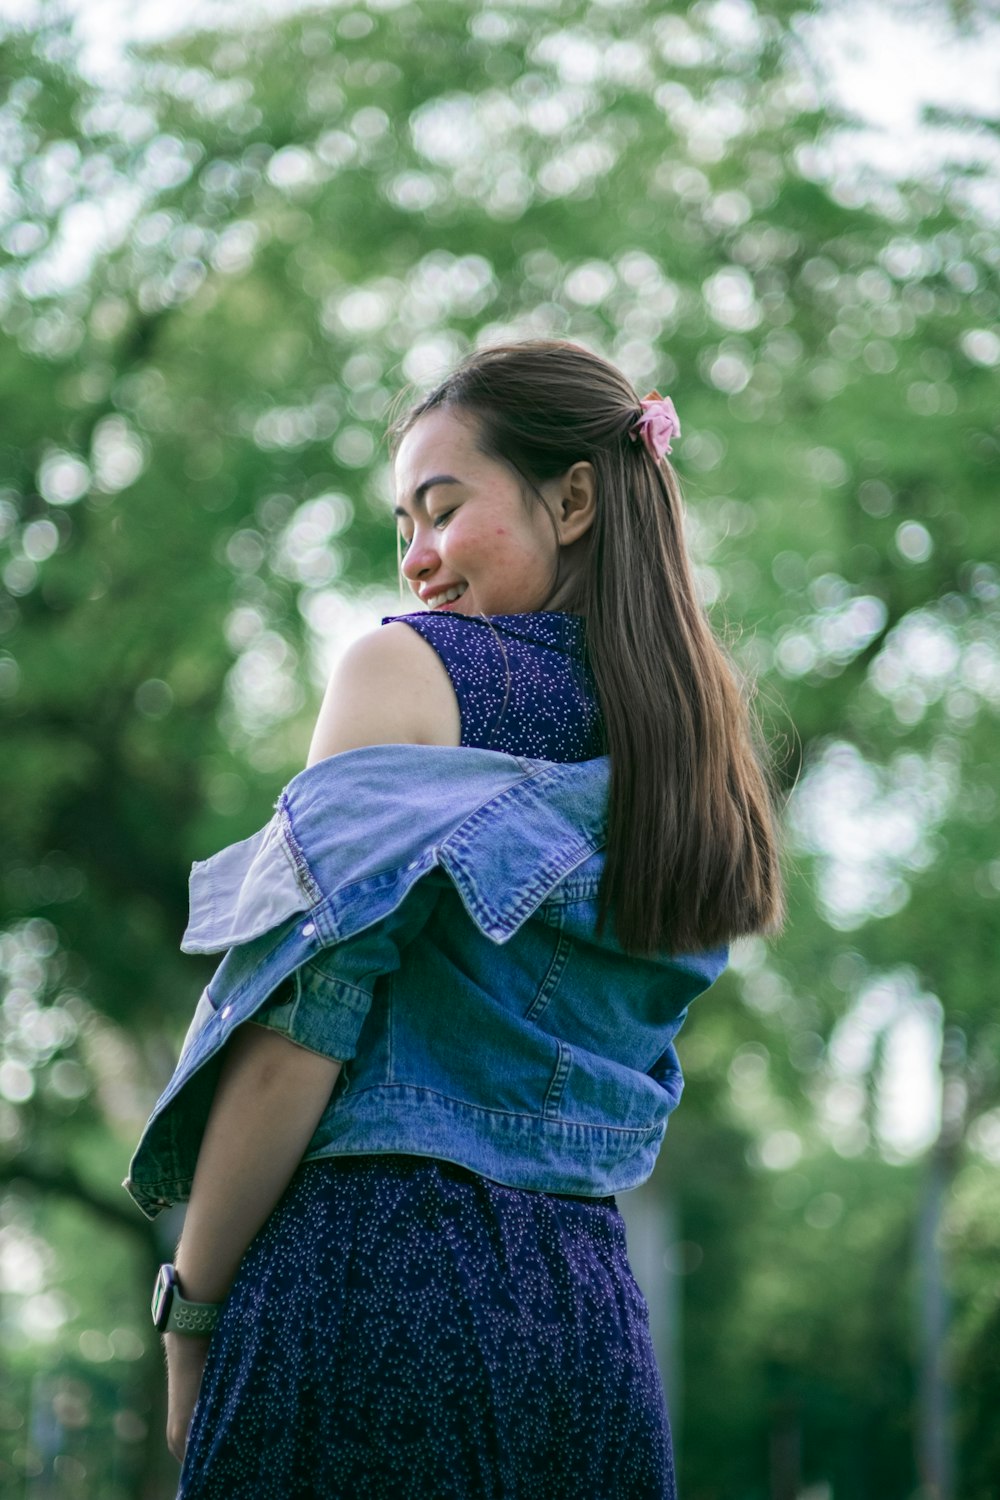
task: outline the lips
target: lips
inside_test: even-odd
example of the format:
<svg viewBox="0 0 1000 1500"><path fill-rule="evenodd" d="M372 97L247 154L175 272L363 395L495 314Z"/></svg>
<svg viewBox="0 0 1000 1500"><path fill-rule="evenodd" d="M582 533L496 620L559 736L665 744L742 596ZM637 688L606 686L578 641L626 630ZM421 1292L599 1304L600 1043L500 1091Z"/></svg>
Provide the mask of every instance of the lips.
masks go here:
<svg viewBox="0 0 1000 1500"><path fill-rule="evenodd" d="M421 596L428 608L434 610L447 609L461 600L467 591L468 584L460 583L443 588L437 587L429 590Z"/></svg>

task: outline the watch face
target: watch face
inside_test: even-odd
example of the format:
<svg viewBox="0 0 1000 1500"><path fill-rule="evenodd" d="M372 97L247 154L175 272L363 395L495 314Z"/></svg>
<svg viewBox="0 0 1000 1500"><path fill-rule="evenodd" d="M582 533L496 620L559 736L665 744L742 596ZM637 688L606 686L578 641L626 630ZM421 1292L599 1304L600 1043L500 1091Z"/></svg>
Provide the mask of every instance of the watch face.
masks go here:
<svg viewBox="0 0 1000 1500"><path fill-rule="evenodd" d="M160 1331L164 1329L169 1315L176 1279L174 1268L170 1263L160 1267L153 1293L151 1308L153 1322L156 1329Z"/></svg>

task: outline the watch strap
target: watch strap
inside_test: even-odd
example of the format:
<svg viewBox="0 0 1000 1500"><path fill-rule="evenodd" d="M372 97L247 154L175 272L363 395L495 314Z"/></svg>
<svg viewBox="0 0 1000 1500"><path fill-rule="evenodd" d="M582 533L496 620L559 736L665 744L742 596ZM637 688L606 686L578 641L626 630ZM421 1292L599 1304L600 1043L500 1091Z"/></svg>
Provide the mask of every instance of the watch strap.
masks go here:
<svg viewBox="0 0 1000 1500"><path fill-rule="evenodd" d="M222 1304L194 1302L185 1298L181 1291L175 1267L168 1262L160 1267L153 1295L152 1312L154 1326L161 1332L173 1332L190 1335L210 1335L214 1329Z"/></svg>
<svg viewBox="0 0 1000 1500"><path fill-rule="evenodd" d="M186 1300L178 1292L175 1287L164 1329L166 1331L192 1335L206 1335L213 1332L222 1304L212 1303L198 1303Z"/></svg>

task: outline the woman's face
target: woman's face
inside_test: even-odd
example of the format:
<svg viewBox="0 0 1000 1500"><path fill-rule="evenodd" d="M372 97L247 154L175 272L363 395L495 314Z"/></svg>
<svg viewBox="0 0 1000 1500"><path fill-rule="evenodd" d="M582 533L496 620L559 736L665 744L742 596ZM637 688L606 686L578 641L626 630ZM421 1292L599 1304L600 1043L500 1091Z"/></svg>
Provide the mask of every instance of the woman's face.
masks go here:
<svg viewBox="0 0 1000 1500"><path fill-rule="evenodd" d="M467 614L508 614L546 609L553 593L559 544L551 512L538 500L525 501L517 477L510 469L476 450L476 417L437 407L420 417L402 440L394 464L395 516L406 547L401 568L414 593L431 609Z"/></svg>

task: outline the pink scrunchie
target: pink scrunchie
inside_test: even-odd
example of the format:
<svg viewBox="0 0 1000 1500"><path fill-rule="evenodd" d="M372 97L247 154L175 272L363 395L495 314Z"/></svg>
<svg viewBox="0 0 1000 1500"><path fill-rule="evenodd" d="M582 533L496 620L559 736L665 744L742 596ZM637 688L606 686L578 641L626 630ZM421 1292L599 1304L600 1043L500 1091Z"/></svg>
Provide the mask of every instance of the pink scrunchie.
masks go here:
<svg viewBox="0 0 1000 1500"><path fill-rule="evenodd" d="M629 431L633 441L641 438L652 457L658 463L666 453L671 454L671 439L681 434L680 423L672 400L668 397L662 397L655 389L641 401L642 414Z"/></svg>

